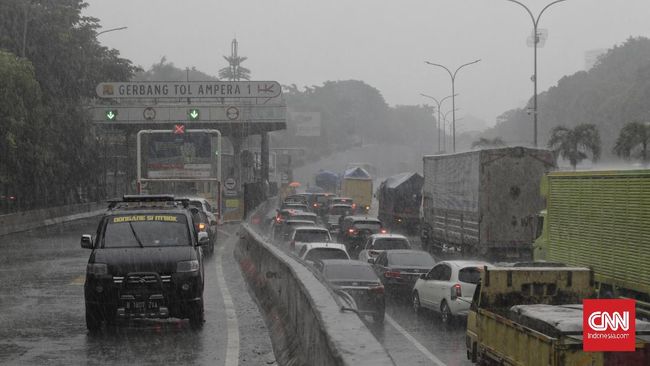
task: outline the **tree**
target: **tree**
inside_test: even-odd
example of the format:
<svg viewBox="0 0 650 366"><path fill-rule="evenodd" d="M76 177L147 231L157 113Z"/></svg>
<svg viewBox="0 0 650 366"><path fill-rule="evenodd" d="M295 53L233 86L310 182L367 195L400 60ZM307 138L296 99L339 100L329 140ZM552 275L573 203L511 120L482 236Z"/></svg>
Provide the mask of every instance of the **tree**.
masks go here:
<svg viewBox="0 0 650 366"><path fill-rule="evenodd" d="M616 155L628 159L634 155L638 156L644 165L647 165L648 161L648 145L650 142L650 125L637 122L632 122L627 124L622 128L614 146L613 150Z"/></svg>
<svg viewBox="0 0 650 366"><path fill-rule="evenodd" d="M551 137L548 143L548 147L554 150L556 154L569 161L574 170L575 170L578 163L587 158L587 152L591 153L593 162L595 162L600 158L601 148L601 142L598 130L594 124L581 124L572 129L562 126L556 126L551 132Z"/></svg>
<svg viewBox="0 0 650 366"><path fill-rule="evenodd" d="M503 147L507 145L505 143L500 137L496 137L491 139L483 137L482 137L472 143L471 148L473 149L477 148L481 149L490 148Z"/></svg>

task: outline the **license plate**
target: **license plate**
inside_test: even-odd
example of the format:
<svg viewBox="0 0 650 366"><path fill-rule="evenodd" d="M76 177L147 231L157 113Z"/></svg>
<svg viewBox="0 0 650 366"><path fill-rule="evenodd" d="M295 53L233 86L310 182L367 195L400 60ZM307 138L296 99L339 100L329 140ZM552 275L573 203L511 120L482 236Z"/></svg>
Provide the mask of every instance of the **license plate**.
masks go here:
<svg viewBox="0 0 650 366"><path fill-rule="evenodd" d="M131 301L126 303L126 309L132 311L158 310L159 306L156 301Z"/></svg>

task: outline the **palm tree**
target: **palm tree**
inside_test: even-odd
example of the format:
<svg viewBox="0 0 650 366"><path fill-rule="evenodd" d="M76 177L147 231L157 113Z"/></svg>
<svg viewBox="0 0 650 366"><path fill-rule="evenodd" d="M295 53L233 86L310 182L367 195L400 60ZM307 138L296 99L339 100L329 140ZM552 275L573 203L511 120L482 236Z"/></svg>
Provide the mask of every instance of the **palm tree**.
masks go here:
<svg viewBox="0 0 650 366"><path fill-rule="evenodd" d="M496 137L492 139L482 137L472 143L471 148L472 149L474 149L478 147L479 149L490 148L502 147L506 146L505 142L499 137Z"/></svg>
<svg viewBox="0 0 650 366"><path fill-rule="evenodd" d="M551 137L548 143L548 147L554 150L557 157L558 153L563 158L568 160L575 171L578 163L587 158L587 152L591 153L593 163L599 159L601 151L601 142L598 130L594 124L581 124L572 129L562 126L557 126L551 130Z"/></svg>
<svg viewBox="0 0 650 366"><path fill-rule="evenodd" d="M648 164L648 145L650 142L650 126L639 122L632 122L625 125L621 130L618 138L613 149L614 153L621 157L628 159L633 155L639 156L644 166ZM634 152L640 148L635 155Z"/></svg>

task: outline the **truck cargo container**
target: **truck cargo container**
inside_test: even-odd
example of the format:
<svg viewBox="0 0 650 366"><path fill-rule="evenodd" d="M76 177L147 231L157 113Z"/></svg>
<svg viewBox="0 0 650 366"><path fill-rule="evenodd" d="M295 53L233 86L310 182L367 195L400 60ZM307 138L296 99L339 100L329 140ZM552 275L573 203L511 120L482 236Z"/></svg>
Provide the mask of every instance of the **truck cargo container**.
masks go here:
<svg viewBox="0 0 650 366"><path fill-rule="evenodd" d="M423 216L421 226L421 238L424 247L435 254L444 255L459 254L491 260L529 259L532 255L532 245L536 235L536 217L545 204L539 190L542 177L556 166L552 151L520 147L508 147L467 152L455 154L424 156Z"/></svg>
<svg viewBox="0 0 650 366"><path fill-rule="evenodd" d="M538 267L534 268L484 268L480 282L475 291L467 321L466 343L468 360L483 365L551 366L570 365L648 365L650 361L650 323L636 319L635 351L629 352L587 352L583 350L583 328L582 300L594 296L593 273L587 268L565 268Z"/></svg>
<svg viewBox="0 0 650 366"><path fill-rule="evenodd" d="M352 198L358 212L368 212L371 206L373 194L373 182L369 173L359 166L355 168L351 168L345 171L341 185L341 196L349 197Z"/></svg>
<svg viewBox="0 0 650 366"><path fill-rule="evenodd" d="M650 301L650 170L620 170L614 171L555 172L545 175L541 186L542 194L546 197L547 207L542 213L541 235L535 243L534 259L545 260L593 268L600 297L628 297L637 299L637 306ZM648 317L647 305L637 311Z"/></svg>
<svg viewBox="0 0 650 366"><path fill-rule="evenodd" d="M408 234L417 233L420 219L420 211L422 196L423 177L420 174L412 172L408 172L392 176L388 178L381 183L377 192L378 208L378 217L386 227L392 230L401 231Z"/></svg>

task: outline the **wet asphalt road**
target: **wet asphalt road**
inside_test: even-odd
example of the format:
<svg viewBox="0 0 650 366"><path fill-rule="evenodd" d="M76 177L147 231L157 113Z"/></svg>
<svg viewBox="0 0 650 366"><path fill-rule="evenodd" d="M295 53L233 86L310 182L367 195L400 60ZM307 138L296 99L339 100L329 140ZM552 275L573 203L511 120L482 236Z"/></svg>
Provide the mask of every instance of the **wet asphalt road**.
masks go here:
<svg viewBox="0 0 650 366"><path fill-rule="evenodd" d="M191 330L187 321L172 320L119 322L117 326L107 327L97 334L89 334L85 328L83 286L86 265L90 250L80 249L79 240L82 233L94 233L98 219L88 219L60 226L23 233L0 237L0 352L0 364L35 365L109 365L113 364L154 365L176 364L219 365L252 365L275 364L267 329L255 303L251 298L232 254L236 238L220 233L222 271L235 309L229 320L217 277L219 252L205 261L206 287L204 295L206 306L206 324L200 332ZM237 227L227 225L223 230L233 233ZM225 363L229 351L233 362ZM228 333L238 335L228 340Z"/></svg>
<svg viewBox="0 0 650 366"><path fill-rule="evenodd" d="M79 248L80 234L94 232L97 219L88 219L64 225L0 238L0 364L93 365L120 364L151 365L172 364L226 365L227 348L233 354L233 345L238 345L238 365L260 365L275 364L267 329L255 303L251 298L232 254L236 238L221 233L222 269L235 311L238 337L236 342L228 341L229 323L222 293L217 280L217 253L205 262L206 284L206 324L200 332L191 330L187 321L180 320L119 322L117 326L107 327L97 334L89 334L85 328L83 297L83 286L86 262L90 251ZM465 356L463 323L451 328L444 328L434 314L415 315L408 302L402 299L392 299L387 304L387 318L383 325L367 320L366 325L387 349L397 365L470 365ZM223 230L232 233L236 230L235 226L225 226Z"/></svg>

